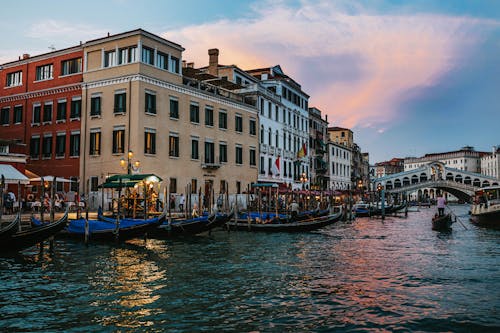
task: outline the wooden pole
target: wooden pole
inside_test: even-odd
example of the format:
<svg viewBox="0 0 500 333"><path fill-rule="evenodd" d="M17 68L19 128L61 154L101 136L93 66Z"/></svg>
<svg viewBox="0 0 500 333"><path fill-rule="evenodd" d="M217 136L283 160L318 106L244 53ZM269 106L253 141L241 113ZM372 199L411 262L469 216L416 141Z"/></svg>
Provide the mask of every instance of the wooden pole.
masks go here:
<svg viewBox="0 0 500 333"><path fill-rule="evenodd" d="M44 221L44 211L43 213L45 206L44 208L45 190L45 186L44 179L45 178L41 177L41 196L40 200L41 202L40 213L40 219L42 224Z"/></svg>
<svg viewBox="0 0 500 333"><path fill-rule="evenodd" d="M0 178L0 221L1 221L3 213L4 202L3 198L4 196L5 182L5 178L3 174L2 174Z"/></svg>

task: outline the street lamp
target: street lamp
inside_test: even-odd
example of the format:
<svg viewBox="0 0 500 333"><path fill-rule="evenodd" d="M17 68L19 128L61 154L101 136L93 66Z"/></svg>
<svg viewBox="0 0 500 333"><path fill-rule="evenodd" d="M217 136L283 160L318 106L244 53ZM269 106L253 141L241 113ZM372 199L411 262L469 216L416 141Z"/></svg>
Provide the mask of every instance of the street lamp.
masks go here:
<svg viewBox="0 0 500 333"><path fill-rule="evenodd" d="M302 184L302 189L305 189L305 183L309 182L308 181L306 173L305 172L301 174L300 181Z"/></svg>
<svg viewBox="0 0 500 333"><path fill-rule="evenodd" d="M127 154L127 159L123 158L123 156L120 160L120 164L122 168L127 170L127 174L129 175L133 172L131 171L137 172L139 169L140 165L140 161L137 160L133 163L132 164L133 153L130 149Z"/></svg>

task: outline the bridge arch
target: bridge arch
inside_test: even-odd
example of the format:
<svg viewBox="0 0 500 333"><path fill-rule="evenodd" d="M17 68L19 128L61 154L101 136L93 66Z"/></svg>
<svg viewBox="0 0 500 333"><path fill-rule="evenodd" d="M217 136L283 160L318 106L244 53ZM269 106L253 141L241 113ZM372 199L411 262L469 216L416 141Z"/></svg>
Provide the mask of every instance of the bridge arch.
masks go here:
<svg viewBox="0 0 500 333"><path fill-rule="evenodd" d="M473 186L480 187L481 185L481 183L479 179L477 178L476 177L473 181Z"/></svg>
<svg viewBox="0 0 500 333"><path fill-rule="evenodd" d="M404 177L403 180L403 186L407 186L410 185L410 181L409 177Z"/></svg>
<svg viewBox="0 0 500 333"><path fill-rule="evenodd" d="M401 180L399 179L395 179L394 184L394 188L401 188L402 186Z"/></svg>
<svg viewBox="0 0 500 333"><path fill-rule="evenodd" d="M420 182L424 182L427 181L428 178L426 173L421 173L420 176Z"/></svg>
<svg viewBox="0 0 500 333"><path fill-rule="evenodd" d="M453 180L453 178L454 178L452 173L450 172L449 171L446 175L446 180Z"/></svg>
<svg viewBox="0 0 500 333"><path fill-rule="evenodd" d="M490 185L489 181L485 180L484 182L483 180L482 187L490 186Z"/></svg>
<svg viewBox="0 0 500 333"><path fill-rule="evenodd" d="M464 179L463 183L468 185L472 184L472 181L470 176L466 176Z"/></svg>
<svg viewBox="0 0 500 333"><path fill-rule="evenodd" d="M411 184L417 184L419 181L419 177L417 175L413 175L411 179Z"/></svg>
<svg viewBox="0 0 500 333"><path fill-rule="evenodd" d="M455 174L455 179L454 181L458 183L463 183L463 180L462 175L458 174L456 176Z"/></svg>

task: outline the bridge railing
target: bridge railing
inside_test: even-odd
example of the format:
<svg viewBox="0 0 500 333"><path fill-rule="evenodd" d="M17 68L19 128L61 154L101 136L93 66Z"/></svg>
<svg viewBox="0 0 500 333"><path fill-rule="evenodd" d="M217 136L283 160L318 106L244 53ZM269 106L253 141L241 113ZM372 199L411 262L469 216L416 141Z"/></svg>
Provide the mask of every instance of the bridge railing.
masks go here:
<svg viewBox="0 0 500 333"><path fill-rule="evenodd" d="M387 192L392 193L396 193L407 192L427 187L445 187L459 189L463 191L466 191L472 194L479 188L471 185L448 180L428 180L421 182L399 187L394 187L390 189L386 189Z"/></svg>

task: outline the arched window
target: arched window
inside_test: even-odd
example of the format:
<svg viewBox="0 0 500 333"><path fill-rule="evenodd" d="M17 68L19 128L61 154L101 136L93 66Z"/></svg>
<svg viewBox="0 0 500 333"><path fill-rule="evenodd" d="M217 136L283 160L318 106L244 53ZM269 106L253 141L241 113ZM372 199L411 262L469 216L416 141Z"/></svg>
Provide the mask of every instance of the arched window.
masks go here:
<svg viewBox="0 0 500 333"><path fill-rule="evenodd" d="M423 182L428 180L427 175L426 173L421 173L420 176L420 182Z"/></svg>
<svg viewBox="0 0 500 333"><path fill-rule="evenodd" d="M455 182L462 183L463 181L463 179L461 175L459 174L455 176Z"/></svg>
<svg viewBox="0 0 500 333"><path fill-rule="evenodd" d="M393 188L392 181L387 181L386 184L386 189L389 190Z"/></svg>
<svg viewBox="0 0 500 333"><path fill-rule="evenodd" d="M263 145L264 141L264 129L263 125L261 125L260 136L260 141Z"/></svg>
<svg viewBox="0 0 500 333"><path fill-rule="evenodd" d="M268 143L271 147L272 145L272 131L271 127L269 127L268 136Z"/></svg>
<svg viewBox="0 0 500 333"><path fill-rule="evenodd" d="M467 175L464 179L463 183L466 184L470 185L472 182L470 177L468 176Z"/></svg>
<svg viewBox="0 0 500 333"><path fill-rule="evenodd" d="M275 134L275 144L278 149L279 147L279 131L277 130Z"/></svg>
<svg viewBox="0 0 500 333"><path fill-rule="evenodd" d="M451 173L447 173L446 176L446 180L453 180L453 174Z"/></svg>
<svg viewBox="0 0 500 333"><path fill-rule="evenodd" d="M485 180L484 180L482 184L482 187L486 187L491 185L490 184L489 181Z"/></svg>
<svg viewBox="0 0 500 333"><path fill-rule="evenodd" d="M417 175L413 175L411 179L411 183L414 184L418 183L419 181L419 177Z"/></svg>
<svg viewBox="0 0 500 333"><path fill-rule="evenodd" d="M476 178L476 179L473 180L473 186L478 187L482 186L481 185L481 184L480 180Z"/></svg>
<svg viewBox="0 0 500 333"><path fill-rule="evenodd" d="M401 181L400 179L396 179L394 182L394 187L396 188L400 188L401 186Z"/></svg>
<svg viewBox="0 0 500 333"><path fill-rule="evenodd" d="M410 179L408 177L404 177L403 180L403 186L407 186L410 185Z"/></svg>

